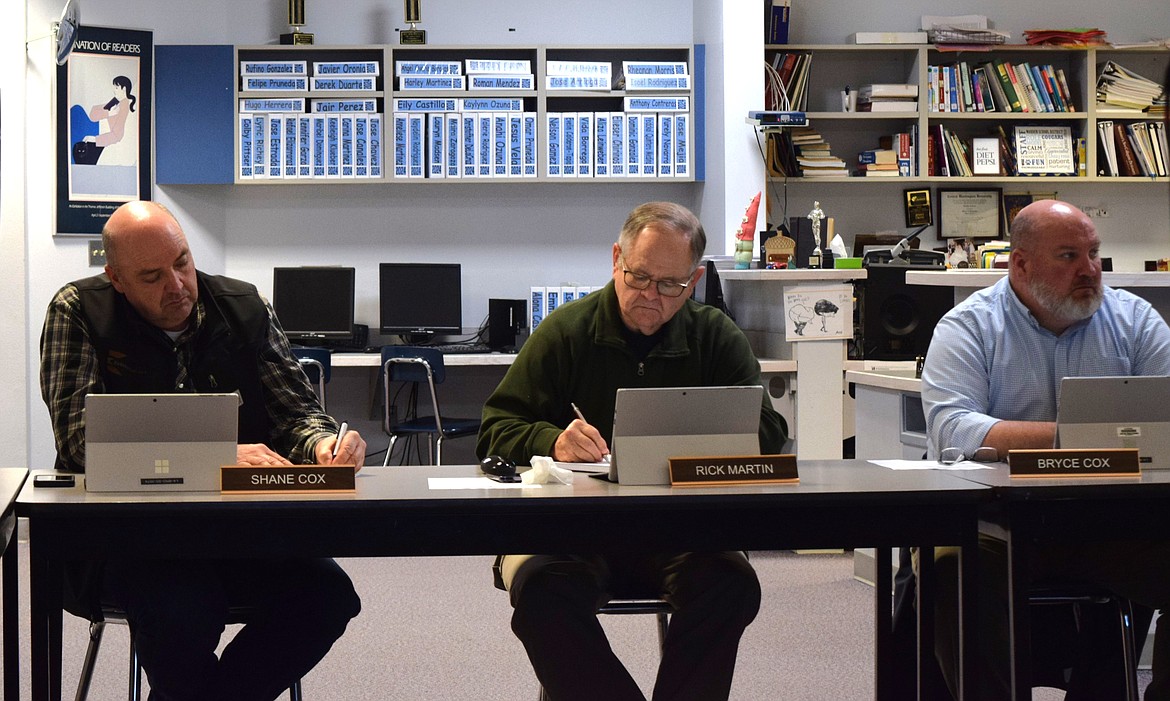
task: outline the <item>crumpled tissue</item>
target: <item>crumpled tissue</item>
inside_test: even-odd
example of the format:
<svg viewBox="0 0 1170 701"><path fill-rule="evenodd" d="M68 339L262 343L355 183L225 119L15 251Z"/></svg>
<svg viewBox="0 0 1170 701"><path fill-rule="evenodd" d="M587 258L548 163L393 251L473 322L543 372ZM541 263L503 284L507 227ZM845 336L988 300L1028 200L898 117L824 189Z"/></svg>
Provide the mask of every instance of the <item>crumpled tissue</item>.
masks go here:
<svg viewBox="0 0 1170 701"><path fill-rule="evenodd" d="M531 469L520 474L522 484L535 484L558 483L571 485L573 481L573 474L570 470L556 466L552 458L547 456L532 456L531 461Z"/></svg>
<svg viewBox="0 0 1170 701"><path fill-rule="evenodd" d="M844 258L849 256L840 234L835 234L830 242L830 249L835 258Z"/></svg>

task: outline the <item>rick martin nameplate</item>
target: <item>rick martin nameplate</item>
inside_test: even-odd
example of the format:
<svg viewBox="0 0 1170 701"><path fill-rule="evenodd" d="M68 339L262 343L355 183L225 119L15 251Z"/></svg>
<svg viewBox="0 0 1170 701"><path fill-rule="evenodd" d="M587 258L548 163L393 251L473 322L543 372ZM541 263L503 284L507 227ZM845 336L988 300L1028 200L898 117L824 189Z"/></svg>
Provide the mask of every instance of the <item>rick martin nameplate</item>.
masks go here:
<svg viewBox="0 0 1170 701"><path fill-rule="evenodd" d="M738 485L749 484L793 484L799 481L795 454L780 455L677 457L669 458L671 485L678 486Z"/></svg>
<svg viewBox="0 0 1170 701"><path fill-rule="evenodd" d="M356 488L355 465L311 465L277 466L226 465L221 467L221 490L225 493L337 493L354 492Z"/></svg>

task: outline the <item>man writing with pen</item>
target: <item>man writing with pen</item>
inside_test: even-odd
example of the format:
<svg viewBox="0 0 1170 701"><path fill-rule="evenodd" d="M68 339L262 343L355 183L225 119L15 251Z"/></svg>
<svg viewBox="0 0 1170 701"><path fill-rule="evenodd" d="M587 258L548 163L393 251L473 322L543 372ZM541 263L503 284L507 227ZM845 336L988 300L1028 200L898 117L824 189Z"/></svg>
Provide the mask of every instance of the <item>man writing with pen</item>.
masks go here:
<svg viewBox="0 0 1170 701"><path fill-rule="evenodd" d="M85 395L93 393L239 392L240 397L238 463L251 465L364 464L366 444L357 432L343 430L322 410L271 309L250 284L197 271L184 232L172 214L160 204L140 201L124 204L111 215L102 232L107 261L105 274L66 284L50 302L41 339L41 389L53 423L59 470L85 471ZM145 561L122 559L71 566L66 589L71 611L92 618L102 602L125 609L151 689L151 699L273 699L321 660L361 607L348 576L330 559L304 559L253 561ZM217 658L215 652L232 606L248 605L256 614Z"/></svg>
<svg viewBox="0 0 1170 701"><path fill-rule="evenodd" d="M547 455L564 462L599 462L609 453L616 390L626 387L748 385L761 383L759 366L745 336L724 313L689 299L704 270L699 264L707 242L702 226L689 210L673 203L651 202L631 212L612 251L613 279L604 289L555 310L536 329L485 406L477 450L481 458L492 453L526 465L533 455ZM665 553L645 555L605 552L605 542L595 556L504 555L498 571L514 605L512 628L524 645L539 680L552 699L643 699L641 691L612 651L596 616L597 608L613 597L663 597L675 608L655 684L653 699L715 699L728 698L740 636L757 612L760 600L759 581L743 553ZM765 395L761 409L759 436L762 453L782 452L787 428Z"/></svg>

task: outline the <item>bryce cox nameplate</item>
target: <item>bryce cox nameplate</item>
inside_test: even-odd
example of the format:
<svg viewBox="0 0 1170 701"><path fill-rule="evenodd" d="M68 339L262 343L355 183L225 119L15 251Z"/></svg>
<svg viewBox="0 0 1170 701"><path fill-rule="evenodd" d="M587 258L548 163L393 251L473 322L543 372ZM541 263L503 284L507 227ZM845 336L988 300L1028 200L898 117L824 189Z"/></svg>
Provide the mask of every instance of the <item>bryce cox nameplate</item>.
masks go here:
<svg viewBox="0 0 1170 701"><path fill-rule="evenodd" d="M1120 449L1057 449L1035 450L1010 450L1008 456L1011 477L1094 477L1139 476L1140 472L1138 449L1124 448Z"/></svg>

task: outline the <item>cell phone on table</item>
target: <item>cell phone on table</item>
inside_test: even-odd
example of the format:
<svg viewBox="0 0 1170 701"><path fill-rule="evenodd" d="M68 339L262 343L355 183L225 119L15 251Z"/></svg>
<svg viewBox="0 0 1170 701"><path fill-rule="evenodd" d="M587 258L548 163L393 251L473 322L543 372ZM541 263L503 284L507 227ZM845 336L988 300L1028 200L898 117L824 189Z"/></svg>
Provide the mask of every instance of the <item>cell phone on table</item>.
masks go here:
<svg viewBox="0 0 1170 701"><path fill-rule="evenodd" d="M33 483L35 487L55 488L74 487L76 479L74 475L66 474L39 474L34 476Z"/></svg>
<svg viewBox="0 0 1170 701"><path fill-rule="evenodd" d="M519 474L496 475L486 474L485 476L490 479L502 483L519 483L522 481Z"/></svg>

